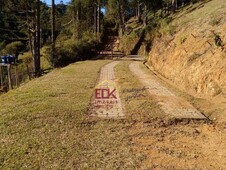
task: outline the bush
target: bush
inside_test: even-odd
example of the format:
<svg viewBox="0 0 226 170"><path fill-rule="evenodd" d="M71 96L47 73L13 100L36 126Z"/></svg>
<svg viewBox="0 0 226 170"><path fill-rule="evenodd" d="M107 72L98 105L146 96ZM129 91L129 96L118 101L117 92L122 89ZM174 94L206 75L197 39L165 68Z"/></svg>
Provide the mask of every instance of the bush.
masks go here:
<svg viewBox="0 0 226 170"><path fill-rule="evenodd" d="M13 42L9 44L7 44L3 51L3 53L13 55L18 55L18 54L26 49L26 47L23 43L19 41L14 41L16 42Z"/></svg>
<svg viewBox="0 0 226 170"><path fill-rule="evenodd" d="M74 62L82 60L90 59L91 58L96 54L96 49L99 47L97 46L101 43L97 40L99 39L90 38L89 39L88 36L86 38L79 40L69 39L63 42L63 44L61 44L61 46L56 47L55 56L55 58L52 58L51 55L51 49L49 48L46 49L46 54L50 60L50 63L51 61L53 67L62 67Z"/></svg>
<svg viewBox="0 0 226 170"><path fill-rule="evenodd" d="M2 51L5 47L6 45L4 41L2 42L0 42L0 55L2 55Z"/></svg>
<svg viewBox="0 0 226 170"><path fill-rule="evenodd" d="M161 35L165 35L169 34L171 35L175 34L176 30L176 27L171 24L171 21L172 19L168 17L169 18L161 19L159 22L159 31Z"/></svg>

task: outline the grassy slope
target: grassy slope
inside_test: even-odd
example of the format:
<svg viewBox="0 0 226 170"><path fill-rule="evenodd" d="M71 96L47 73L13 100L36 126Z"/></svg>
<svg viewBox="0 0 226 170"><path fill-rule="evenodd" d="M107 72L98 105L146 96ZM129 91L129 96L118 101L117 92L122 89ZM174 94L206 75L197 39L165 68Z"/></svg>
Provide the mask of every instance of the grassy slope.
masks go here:
<svg viewBox="0 0 226 170"><path fill-rule="evenodd" d="M129 169L133 169L138 166L144 158L142 154L134 153L133 146L131 142L132 137L128 130L132 128L135 121L148 121L154 117L162 116L162 112L157 105L149 96L147 91L133 92L128 92L124 90L139 89L144 88L131 73L130 75L129 66L130 62L122 62L116 67L116 71L122 99L125 105L127 115L125 120L105 120L87 119L86 111L94 88L100 67L110 61L89 61L74 64L64 68L56 70L43 77L32 81L19 88L1 96L0 101L1 105L0 112L0 169L40 169L38 168L53 169L67 168L72 169L94 169L98 168L103 169L115 169L119 168Z"/></svg>
<svg viewBox="0 0 226 170"><path fill-rule="evenodd" d="M225 12L224 10L226 6L226 1L224 0L206 0L206 1L192 5L187 6L181 10L180 9L179 13L172 16L174 20L173 23L175 26L179 27L179 29L184 27L193 25L195 24L191 22L195 22L197 24L196 27L197 28L200 26L199 23L203 23L207 22L211 25L216 25L220 24L221 21L222 23L224 19L221 18L223 17ZM218 20L219 22L213 22L213 20ZM206 16L208 16L213 16L210 18Z"/></svg>
<svg viewBox="0 0 226 170"><path fill-rule="evenodd" d="M225 59L226 54L221 48L216 46L212 31L220 35L221 39L225 44L225 30L226 22L225 18L226 0L213 0L207 3L199 3L187 6L181 9L175 14L170 16L174 19L170 24L175 34L161 37L160 39L156 38L153 44L152 50L149 56L149 63L160 73L185 89L190 89L197 93L206 94L213 96L215 96L224 90L225 82Z"/></svg>
<svg viewBox="0 0 226 170"><path fill-rule="evenodd" d="M130 169L136 165L139 160L133 153L129 146L129 139L126 132L125 123L123 120L114 121L108 120L102 121L88 120L85 114L98 76L99 68L109 61L88 61L74 64L62 69L56 70L45 76L27 83L27 84L0 97L1 108L0 109L0 169L66 169L64 168L73 169L94 169L98 168L111 169L121 167Z"/></svg>

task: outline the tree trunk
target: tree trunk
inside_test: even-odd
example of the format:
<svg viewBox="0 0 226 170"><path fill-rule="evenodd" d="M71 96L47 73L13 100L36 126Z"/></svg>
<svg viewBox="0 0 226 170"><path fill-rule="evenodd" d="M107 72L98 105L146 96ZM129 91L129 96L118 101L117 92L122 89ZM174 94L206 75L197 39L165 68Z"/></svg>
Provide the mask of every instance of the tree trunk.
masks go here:
<svg viewBox="0 0 226 170"><path fill-rule="evenodd" d="M124 12L121 2L121 0L118 0L118 8L119 18L122 34L123 35L124 35L125 29L125 23Z"/></svg>
<svg viewBox="0 0 226 170"><path fill-rule="evenodd" d="M77 31L76 26L77 28L76 17L76 13L74 5L73 7L72 19L73 27L73 39L75 40L77 37Z"/></svg>
<svg viewBox="0 0 226 170"><path fill-rule="evenodd" d="M177 8L177 0L172 0L172 9L174 13Z"/></svg>
<svg viewBox="0 0 226 170"><path fill-rule="evenodd" d="M52 4L51 19L51 44L52 42L51 46L52 54L51 55L53 56L51 56L53 60L55 57L55 38L56 40L55 35L55 0L52 0Z"/></svg>
<svg viewBox="0 0 226 170"><path fill-rule="evenodd" d="M77 20L76 18L77 22L76 21L77 24L77 39L80 39L81 37L81 27L80 23L81 15L81 1L80 0L78 1L77 14Z"/></svg>
<svg viewBox="0 0 226 170"><path fill-rule="evenodd" d="M148 5L144 4L144 17L143 22L144 28L147 24L147 6Z"/></svg>
<svg viewBox="0 0 226 170"><path fill-rule="evenodd" d="M34 30L30 30L32 31L32 42L33 50L34 72L34 77L39 77L41 75L40 60L40 29L40 0L37 0L36 3L33 17L32 18L33 26Z"/></svg>
<svg viewBox="0 0 226 170"><path fill-rule="evenodd" d="M26 2L26 18L28 30L29 45L30 50L32 54L33 59L34 57L33 51L32 40L32 26L31 28L29 19L28 10L28 5ZM33 13L32 15L32 20L33 18ZM32 23L31 23L32 25L34 24Z"/></svg>
<svg viewBox="0 0 226 170"><path fill-rule="evenodd" d="M138 4L137 8L137 12L138 22L140 23L141 22L141 18L140 5L140 0L138 0L138 2L137 6Z"/></svg>
<svg viewBox="0 0 226 170"><path fill-rule="evenodd" d="M95 35L97 32L97 8L96 1L93 1L95 5L94 6L93 8L94 12L93 10L94 14L93 12L94 17L94 21L93 28Z"/></svg>
<svg viewBox="0 0 226 170"><path fill-rule="evenodd" d="M7 64L8 80L9 91L10 90L12 90L13 86L12 88L12 83L11 70L11 64Z"/></svg>
<svg viewBox="0 0 226 170"><path fill-rule="evenodd" d="M182 0L182 8L185 4L185 0Z"/></svg>
<svg viewBox="0 0 226 170"><path fill-rule="evenodd" d="M100 33L100 19L101 7L100 0L98 0L97 9L97 33Z"/></svg>
<svg viewBox="0 0 226 170"><path fill-rule="evenodd" d="M36 29L37 19L36 15L37 17L37 9L36 11L37 6L36 5L38 4L32 4L32 10L31 25L30 33L31 35L31 48L33 56L33 68L32 73L33 71L32 77L35 77L36 75L36 66L37 58L36 60L37 56L37 50L36 48L37 42Z"/></svg>
<svg viewBox="0 0 226 170"><path fill-rule="evenodd" d="M93 27L90 26L93 26L94 16L93 18L94 14L93 16L94 12L94 8L92 4L92 7L90 3L88 6L89 9L92 9L90 10L88 10L88 14L87 17L88 15L86 26L87 27L89 31L93 31L94 30Z"/></svg>

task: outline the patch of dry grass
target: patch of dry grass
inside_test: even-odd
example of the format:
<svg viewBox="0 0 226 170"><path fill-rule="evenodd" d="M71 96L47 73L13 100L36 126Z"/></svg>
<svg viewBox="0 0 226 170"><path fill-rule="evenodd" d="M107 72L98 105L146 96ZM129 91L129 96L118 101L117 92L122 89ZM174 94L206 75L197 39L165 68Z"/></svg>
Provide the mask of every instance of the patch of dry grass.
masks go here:
<svg viewBox="0 0 226 170"><path fill-rule="evenodd" d="M194 24L195 21L198 25L198 23L203 22L201 23L209 22L211 18L205 16L211 16L218 17L222 14L225 13L224 9L226 5L226 0L213 0L207 1L209 0L202 2L201 2L187 6L186 7L181 9L179 14L175 14L174 13L173 18L175 18L172 24L178 26L179 28L184 27L185 27L189 24L195 25Z"/></svg>

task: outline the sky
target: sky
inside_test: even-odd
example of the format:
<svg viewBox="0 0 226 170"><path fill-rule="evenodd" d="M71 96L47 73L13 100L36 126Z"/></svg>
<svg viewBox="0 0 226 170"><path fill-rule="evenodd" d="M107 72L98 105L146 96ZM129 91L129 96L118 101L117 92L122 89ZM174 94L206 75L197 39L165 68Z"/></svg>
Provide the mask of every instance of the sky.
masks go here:
<svg viewBox="0 0 226 170"><path fill-rule="evenodd" d="M41 1L48 3L46 4L51 5L51 1L53 0L43 0ZM72 0L62 0L64 2L62 3L66 4ZM60 0L55 0L55 4L58 4L62 1Z"/></svg>
<svg viewBox="0 0 226 170"><path fill-rule="evenodd" d="M51 5L51 1L53 0L40 0L48 4L49 5ZM62 3L66 4L72 0L62 0L64 2ZM62 1L60 0L55 0L55 4L58 4ZM101 10L104 14L106 11L103 7Z"/></svg>

